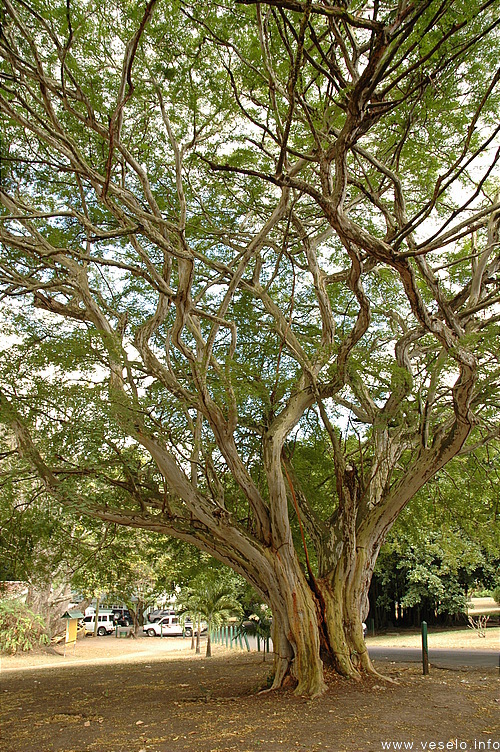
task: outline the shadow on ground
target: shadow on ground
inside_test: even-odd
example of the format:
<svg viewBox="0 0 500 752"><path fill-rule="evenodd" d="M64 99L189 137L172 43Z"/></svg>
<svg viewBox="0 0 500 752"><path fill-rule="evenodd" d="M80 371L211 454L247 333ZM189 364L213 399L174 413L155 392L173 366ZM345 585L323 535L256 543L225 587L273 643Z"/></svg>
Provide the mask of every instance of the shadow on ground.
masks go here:
<svg viewBox="0 0 500 752"><path fill-rule="evenodd" d="M200 752L290 752L294 750L348 752L380 752L383 742L413 741L420 748L420 743L456 741L477 746L479 741L498 740L499 686L498 672L434 670L429 677L422 677L419 665L379 664L379 668L398 680L397 686L377 681L356 682L330 677L329 692L313 701L294 696L290 691L258 695L270 672L271 662L263 663L260 655L225 653L207 659L197 656L190 659L161 659L150 662L71 667L6 672L1 678L2 752Z"/></svg>

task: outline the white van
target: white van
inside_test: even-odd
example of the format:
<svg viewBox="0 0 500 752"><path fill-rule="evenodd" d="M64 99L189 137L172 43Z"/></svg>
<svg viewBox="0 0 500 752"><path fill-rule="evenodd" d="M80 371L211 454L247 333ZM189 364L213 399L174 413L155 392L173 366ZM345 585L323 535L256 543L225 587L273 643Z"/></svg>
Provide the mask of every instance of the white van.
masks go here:
<svg viewBox="0 0 500 752"><path fill-rule="evenodd" d="M102 636L114 632L115 628L114 615L112 611L106 612L107 611L102 612L100 611L98 615L98 620L97 635ZM93 634L95 630L95 613L84 617L85 634Z"/></svg>

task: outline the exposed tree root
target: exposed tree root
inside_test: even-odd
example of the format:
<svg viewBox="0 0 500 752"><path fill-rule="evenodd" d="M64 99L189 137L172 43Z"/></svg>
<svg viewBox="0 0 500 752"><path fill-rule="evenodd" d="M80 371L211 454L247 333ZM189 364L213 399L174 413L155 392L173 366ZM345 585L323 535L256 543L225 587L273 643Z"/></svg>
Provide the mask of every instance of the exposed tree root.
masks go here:
<svg viewBox="0 0 500 752"><path fill-rule="evenodd" d="M368 654L367 649L361 654L359 656L360 662L360 666L361 670L365 676L375 678L384 682L397 685L398 683L396 680L383 674L382 674L375 669Z"/></svg>

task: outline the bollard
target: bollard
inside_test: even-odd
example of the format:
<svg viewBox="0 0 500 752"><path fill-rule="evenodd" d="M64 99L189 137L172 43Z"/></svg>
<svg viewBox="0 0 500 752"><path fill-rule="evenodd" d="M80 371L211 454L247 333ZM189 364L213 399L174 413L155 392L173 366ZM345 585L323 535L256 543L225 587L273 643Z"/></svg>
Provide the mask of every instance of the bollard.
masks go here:
<svg viewBox="0 0 500 752"><path fill-rule="evenodd" d="M422 625L422 657L423 671L423 675L429 675L428 647L428 642L427 623L423 620Z"/></svg>

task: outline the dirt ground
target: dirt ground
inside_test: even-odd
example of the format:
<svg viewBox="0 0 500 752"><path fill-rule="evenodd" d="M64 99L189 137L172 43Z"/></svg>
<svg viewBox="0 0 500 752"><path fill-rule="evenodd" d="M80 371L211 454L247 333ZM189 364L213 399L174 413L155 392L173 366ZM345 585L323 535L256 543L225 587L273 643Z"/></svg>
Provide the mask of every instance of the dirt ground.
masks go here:
<svg viewBox="0 0 500 752"><path fill-rule="evenodd" d="M398 681L393 685L375 679L353 683L330 675L328 693L313 701L294 696L291 691L261 694L271 669L271 661L262 662L262 655L216 647L212 659L191 653L189 640L166 638L117 639L112 636L79 640L74 651L69 650L66 656L42 653L2 658L0 678L1 730L0 752L213 752L281 752L330 750L334 752L380 752L386 743L413 742L414 749L500 749L500 688L497 670L445 670L432 668L429 676L423 678L419 664L380 663L377 668ZM498 643L498 630L490 630L486 642L470 632L454 639L462 642L470 638L475 649L487 649ZM451 638L442 637L448 647Z"/></svg>

